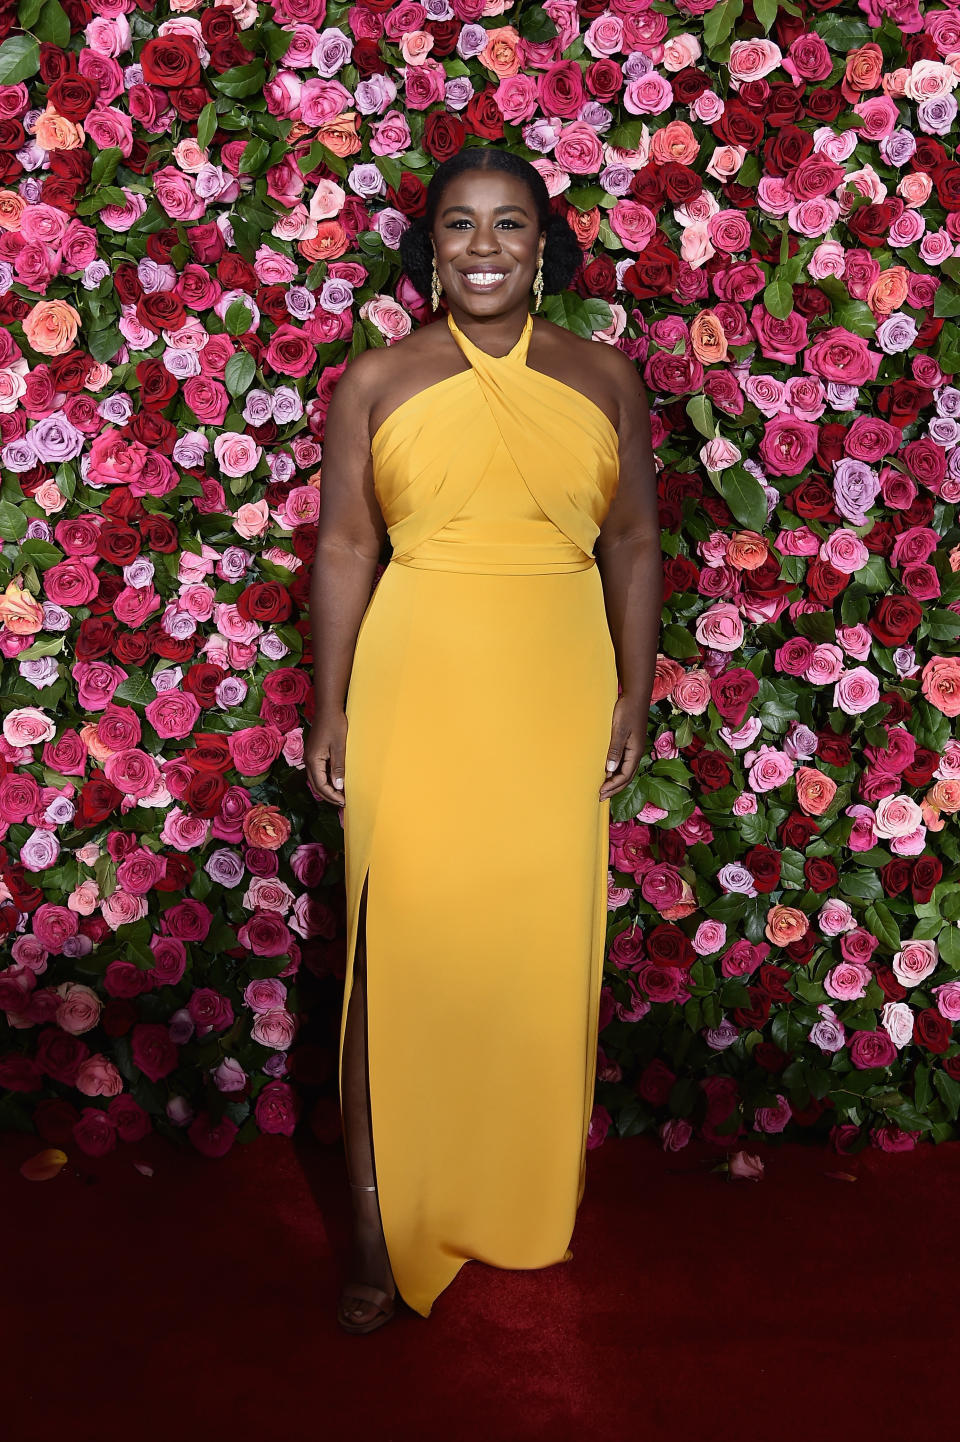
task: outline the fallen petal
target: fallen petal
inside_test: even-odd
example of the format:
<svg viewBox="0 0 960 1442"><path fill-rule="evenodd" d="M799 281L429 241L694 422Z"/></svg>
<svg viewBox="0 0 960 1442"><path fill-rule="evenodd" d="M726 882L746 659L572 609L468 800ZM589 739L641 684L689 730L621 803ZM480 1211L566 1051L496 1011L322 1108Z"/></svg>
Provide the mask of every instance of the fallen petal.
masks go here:
<svg viewBox="0 0 960 1442"><path fill-rule="evenodd" d="M56 1177L68 1160L67 1154L60 1149L46 1149L25 1160L21 1165L19 1170L26 1179L33 1181L44 1181Z"/></svg>
<svg viewBox="0 0 960 1442"><path fill-rule="evenodd" d="M151 1176L155 1173L152 1167L145 1163L135 1161L133 1164L138 1171L144 1175Z"/></svg>
<svg viewBox="0 0 960 1442"><path fill-rule="evenodd" d="M852 1182L854 1182L858 1179L856 1175L846 1172L825 1172L824 1175L830 1178Z"/></svg>

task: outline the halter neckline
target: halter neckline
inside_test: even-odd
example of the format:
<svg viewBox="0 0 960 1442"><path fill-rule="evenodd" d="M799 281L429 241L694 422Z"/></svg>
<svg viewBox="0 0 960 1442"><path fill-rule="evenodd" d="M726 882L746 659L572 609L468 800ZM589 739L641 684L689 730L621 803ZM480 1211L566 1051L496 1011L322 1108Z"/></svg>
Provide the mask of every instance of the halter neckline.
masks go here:
<svg viewBox="0 0 960 1442"><path fill-rule="evenodd" d="M479 347L462 331L453 318L452 313L447 312L448 327L462 347L477 354L485 361L495 363L512 360L519 355L524 364L533 326L533 316L531 312L528 313L519 337L511 349L502 356L494 356Z"/></svg>

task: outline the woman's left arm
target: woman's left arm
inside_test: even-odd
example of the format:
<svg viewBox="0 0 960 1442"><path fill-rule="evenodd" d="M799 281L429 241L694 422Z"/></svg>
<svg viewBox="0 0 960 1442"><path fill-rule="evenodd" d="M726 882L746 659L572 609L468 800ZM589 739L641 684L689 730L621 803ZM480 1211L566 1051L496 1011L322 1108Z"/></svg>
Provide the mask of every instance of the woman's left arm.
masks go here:
<svg viewBox="0 0 960 1442"><path fill-rule="evenodd" d="M649 404L633 362L618 350L611 356L618 385L620 473L618 487L594 547L603 586L606 614L615 652L621 694L614 709L607 763L608 774L599 791L601 801L617 793L631 782L646 748L648 719L658 647L663 593L663 577L655 459L651 442Z"/></svg>

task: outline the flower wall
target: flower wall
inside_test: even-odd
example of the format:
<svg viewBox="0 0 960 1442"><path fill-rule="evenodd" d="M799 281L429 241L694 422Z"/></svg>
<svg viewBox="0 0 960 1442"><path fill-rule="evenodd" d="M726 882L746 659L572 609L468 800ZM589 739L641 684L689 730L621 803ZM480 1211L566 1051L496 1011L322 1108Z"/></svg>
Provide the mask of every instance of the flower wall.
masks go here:
<svg viewBox="0 0 960 1442"><path fill-rule="evenodd" d="M609 946L592 1142L654 1128L666 1147L768 1134L828 1137L839 1151L958 1136L960 980L960 742L960 527L960 167L955 158L960 17L957 5L600 0L400 0L140 4L132 0L24 0L0 8L0 715L0 1121L95 1155L157 1127L213 1156L264 1131L291 1133L313 1081L313 1129L335 1135L336 986L343 955L342 826L305 785L302 738L312 716L307 595L320 501L325 408L343 368L361 349L397 341L431 314L400 272L396 247L436 164L465 145L503 145L529 158L579 237L585 258L571 290L543 302L549 319L631 355L651 399L665 559L664 625L647 758L612 808ZM313 997L327 998L319 1040L306 1047Z"/></svg>

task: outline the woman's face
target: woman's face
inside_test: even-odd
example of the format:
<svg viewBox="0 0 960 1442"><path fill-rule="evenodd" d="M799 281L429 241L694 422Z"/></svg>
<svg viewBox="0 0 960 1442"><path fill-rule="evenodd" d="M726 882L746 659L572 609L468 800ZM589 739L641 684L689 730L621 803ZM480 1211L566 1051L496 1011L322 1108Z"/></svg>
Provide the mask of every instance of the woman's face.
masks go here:
<svg viewBox="0 0 960 1442"><path fill-rule="evenodd" d="M496 315L526 304L546 238L540 233L536 210L529 189L520 179L499 171L474 170L460 175L446 185L436 214L433 235L438 275L450 306L477 315Z"/></svg>

